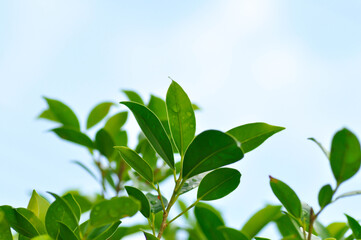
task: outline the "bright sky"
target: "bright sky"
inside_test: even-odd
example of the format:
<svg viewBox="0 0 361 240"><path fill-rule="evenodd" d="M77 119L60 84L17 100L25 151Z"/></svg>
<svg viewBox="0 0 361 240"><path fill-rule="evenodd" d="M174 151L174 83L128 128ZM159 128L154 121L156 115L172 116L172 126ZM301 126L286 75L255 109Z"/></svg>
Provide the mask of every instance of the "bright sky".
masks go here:
<svg viewBox="0 0 361 240"><path fill-rule="evenodd" d="M44 0L24 1L0 1L0 134L2 138L0 146L0 204L26 206L30 191L34 188L40 192L51 191L60 193L69 188L80 188L87 192L98 190L96 184L83 170L71 164L69 160L89 161L87 153L76 146L63 142L47 131L55 125L35 118L46 106L41 96L59 99L70 105L79 116L84 126L87 114L94 105L103 100L119 101L125 99L119 89L135 89L146 99L152 93L163 98L170 83L169 76L176 80L186 91L192 100L203 108L198 114L197 133L210 128L225 130L245 123L262 121L287 128L233 166L242 172L241 186L228 197L212 203L222 210L228 226L239 228L251 214L268 203L279 203L269 188L268 175L280 178L294 188L302 200L317 208L317 193L323 184L334 183L327 161L315 145L306 139L313 136L329 148L333 134L342 127L347 127L361 137L360 91L361 59L361 2L356 0L344 1L285 1L240 0L204 1L114 1L48 1ZM344 212L357 218L361 217L360 196L341 201L327 209L320 219L326 224L336 220L345 221ZM340 192L360 189L361 174L341 187ZM260 235L272 237L273 228L269 228ZM134 123L128 125L135 136L138 129Z"/></svg>

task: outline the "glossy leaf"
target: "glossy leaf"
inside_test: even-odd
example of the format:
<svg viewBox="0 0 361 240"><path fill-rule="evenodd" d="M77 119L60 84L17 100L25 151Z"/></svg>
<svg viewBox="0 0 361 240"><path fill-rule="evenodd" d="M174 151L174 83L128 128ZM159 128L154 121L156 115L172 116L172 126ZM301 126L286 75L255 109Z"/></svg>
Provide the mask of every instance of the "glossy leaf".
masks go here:
<svg viewBox="0 0 361 240"><path fill-rule="evenodd" d="M331 236L335 237L336 239L340 239L344 237L345 234L348 230L349 229L346 223L342 222L336 222L329 224L327 227L327 229Z"/></svg>
<svg viewBox="0 0 361 240"><path fill-rule="evenodd" d="M219 227L224 226L224 224L223 220L219 214L214 208L209 205L198 203L195 207L194 213L198 223L202 231L207 238L209 240L225 240L225 239L222 233L218 229Z"/></svg>
<svg viewBox="0 0 361 240"><path fill-rule="evenodd" d="M50 235L44 234L46 235L41 235L31 239L32 240L52 240L54 239L49 236Z"/></svg>
<svg viewBox="0 0 361 240"><path fill-rule="evenodd" d="M221 226L223 227L219 227L218 229L223 235L225 239L226 240L249 240L249 238L244 235L241 231L231 228Z"/></svg>
<svg viewBox="0 0 361 240"><path fill-rule="evenodd" d="M105 124L104 129L108 131L111 135L115 132L121 129L121 128L125 123L127 119L128 115L128 112L120 112L116 114L109 118Z"/></svg>
<svg viewBox="0 0 361 240"><path fill-rule="evenodd" d="M81 194L77 191L70 191L65 194L66 195L70 193L71 195L79 206L80 208L80 212L82 213L86 212L90 210L92 206L92 202L88 197Z"/></svg>
<svg viewBox="0 0 361 240"><path fill-rule="evenodd" d="M96 226L100 226L108 224L115 222L124 217L132 216L137 213L140 208L140 204L137 200L127 197L116 197L109 200L105 200L95 205L92 209L90 215L90 221L91 225Z"/></svg>
<svg viewBox="0 0 361 240"><path fill-rule="evenodd" d="M204 177L208 173L201 173L186 180L182 187L181 188L179 192L179 194L183 194L194 189L198 187Z"/></svg>
<svg viewBox="0 0 361 240"><path fill-rule="evenodd" d="M109 159L111 159L112 156L114 151L114 143L112 138L110 134L104 129L100 129L96 134L95 141L95 146L99 151L100 153Z"/></svg>
<svg viewBox="0 0 361 240"><path fill-rule="evenodd" d="M360 143L355 135L350 131L346 129L342 129L335 134L332 141L330 160L331 168L334 176L338 184L339 184L350 178L357 173L360 167L361 161L361 154Z"/></svg>
<svg viewBox="0 0 361 240"><path fill-rule="evenodd" d="M295 217L300 219L302 210L301 202L296 194L288 185L281 181L277 179L270 176L270 184L273 192L279 200L287 210L290 213Z"/></svg>
<svg viewBox="0 0 361 240"><path fill-rule="evenodd" d="M136 151L141 154L143 159L154 169L156 168L156 166L158 158L155 151L146 138L142 138L144 139L139 140L138 144L136 148Z"/></svg>
<svg viewBox="0 0 361 240"><path fill-rule="evenodd" d="M240 182L241 174L236 169L228 168L221 168L213 171L207 174L202 180L199 186L197 194L197 199L202 199L200 200L207 201L214 200L222 198L230 193L235 190L238 186Z"/></svg>
<svg viewBox="0 0 361 240"><path fill-rule="evenodd" d="M130 197L134 197L136 199L141 203L141 207L140 211L144 217L149 218L151 210L150 209L150 204L147 197L143 194L143 192L138 189L134 187L129 186L125 186L125 189Z"/></svg>
<svg viewBox="0 0 361 240"><path fill-rule="evenodd" d="M121 222L122 221L118 221L112 224L107 225L103 227L100 227L98 233L100 234L94 235L88 235L90 236L86 239L93 240L109 240L115 233L117 229Z"/></svg>
<svg viewBox="0 0 361 240"><path fill-rule="evenodd" d="M38 117L39 118L46 119L52 121L57 122L61 123L60 122L52 112L50 109L47 109L43 111Z"/></svg>
<svg viewBox="0 0 361 240"><path fill-rule="evenodd" d="M61 138L71 142L76 143L83 146L90 148L94 148L94 146L92 140L86 135L85 134L75 130L61 127L62 128L56 128L51 130Z"/></svg>
<svg viewBox="0 0 361 240"><path fill-rule="evenodd" d="M49 193L52 195L57 199L52 203L48 209L46 216L45 221L46 228L48 233L51 237L56 238L58 235L60 231L60 225L57 223L61 222L67 225L71 230L75 230L75 229L78 225L78 221L76 216L72 210L72 208L68 205L67 201L53 193Z"/></svg>
<svg viewBox="0 0 361 240"><path fill-rule="evenodd" d="M166 99L166 103L169 123L172 137L182 157L183 156L187 148L194 138L195 137L196 125L195 115L193 109L192 104L189 98L186 93L176 81L172 81L167 93Z"/></svg>
<svg viewBox="0 0 361 240"><path fill-rule="evenodd" d="M281 206L279 206L267 205L266 207L260 210L253 215L244 225L241 230L242 234L243 233L251 239L252 238L258 234L265 226L276 219L280 215L281 211Z"/></svg>
<svg viewBox="0 0 361 240"><path fill-rule="evenodd" d="M150 143L156 151L171 168L174 169L174 159L172 147L170 140L167 135L163 126L160 121L153 112L152 112L146 107L137 103L133 102L120 102L129 108L133 113L137 121L145 136L146 136Z"/></svg>
<svg viewBox="0 0 361 240"><path fill-rule="evenodd" d="M159 197L150 193L147 193L146 196L150 204L151 212L156 214L157 213L163 210L162 204L160 199L158 198ZM163 203L165 208L167 207L168 203L167 199L163 196L162 197Z"/></svg>
<svg viewBox="0 0 361 240"><path fill-rule="evenodd" d="M61 222L58 223L60 228L58 229L60 229L59 234L60 235L62 239L71 240L79 240L79 239L76 235L68 226Z"/></svg>
<svg viewBox="0 0 361 240"><path fill-rule="evenodd" d="M61 102L60 101L44 97L44 98L47 102L49 109L58 121L62 123L65 127L71 128L75 130L80 130L80 125L78 120L75 114L68 106Z"/></svg>
<svg viewBox="0 0 361 240"><path fill-rule="evenodd" d="M28 204L27 209L31 211L43 222L45 222L45 219L46 213L50 205L50 203L44 198L37 194L38 193L34 190L33 189L32 195Z"/></svg>
<svg viewBox="0 0 361 240"><path fill-rule="evenodd" d="M167 115L166 104L164 100L160 98L153 95L152 94L148 104L148 108L162 121L165 120L167 121L168 119Z"/></svg>
<svg viewBox="0 0 361 240"><path fill-rule="evenodd" d="M153 171L149 164L143 159L134 151L127 147L120 146L116 146L115 149L119 151L121 156L127 164L131 167L138 173L146 180L151 183L154 181Z"/></svg>
<svg viewBox="0 0 361 240"><path fill-rule="evenodd" d="M229 134L233 136L241 143L241 147L244 153L250 152L251 151L259 146L270 137L276 133L281 131L285 129L284 127L275 126L260 122L256 122L258 123L252 123L239 126L232 129L227 132Z"/></svg>
<svg viewBox="0 0 361 240"><path fill-rule="evenodd" d="M347 218L349 227L351 228L353 235L356 239L361 239L361 227L357 220L356 220L350 216L346 214L345 214Z"/></svg>
<svg viewBox="0 0 361 240"><path fill-rule="evenodd" d="M76 201L72 194L71 193L67 193L62 197L63 201L64 199L68 205L71 209L71 210L74 214L78 222L79 222L81 214L81 210L79 205Z"/></svg>
<svg viewBox="0 0 361 240"><path fill-rule="evenodd" d="M321 208L322 208L329 204L332 200L333 195L333 191L331 185L327 184L328 185L324 185L320 190L318 196L318 202Z"/></svg>
<svg viewBox="0 0 361 240"><path fill-rule="evenodd" d="M308 138L308 140L310 140L317 144L318 146L329 160L330 157L330 155L329 151L325 150L327 149L323 147L323 145L314 138Z"/></svg>
<svg viewBox="0 0 361 240"><path fill-rule="evenodd" d="M39 234L38 235L42 234L46 234L46 231L44 223L31 211L25 208L16 208L15 211L19 214L23 216L36 230Z"/></svg>
<svg viewBox="0 0 361 240"><path fill-rule="evenodd" d="M12 234L10 228L10 226L6 219L5 212L1 210L1 206L0 208L0 240L13 240Z"/></svg>
<svg viewBox="0 0 361 240"><path fill-rule="evenodd" d="M145 105L143 100L142 99L139 94L134 91L128 90L122 90L122 92L126 94L126 95L129 100L130 101L135 102L140 104Z"/></svg>
<svg viewBox="0 0 361 240"><path fill-rule="evenodd" d="M91 111L88 117L87 122L87 129L89 129L96 125L98 123L103 119L105 118L105 117L108 113L111 107L114 103L110 102L103 102L94 107Z"/></svg>
<svg viewBox="0 0 361 240"><path fill-rule="evenodd" d="M146 240L159 240L157 237L149 233L145 232L143 232Z"/></svg>
<svg viewBox="0 0 361 240"><path fill-rule="evenodd" d="M183 178L187 179L201 173L215 169L235 162L243 158L243 154L242 150L238 146L236 140L231 136L227 134L217 130L208 130L203 132L197 136L195 138L189 146L186 152L184 157L183 168Z"/></svg>

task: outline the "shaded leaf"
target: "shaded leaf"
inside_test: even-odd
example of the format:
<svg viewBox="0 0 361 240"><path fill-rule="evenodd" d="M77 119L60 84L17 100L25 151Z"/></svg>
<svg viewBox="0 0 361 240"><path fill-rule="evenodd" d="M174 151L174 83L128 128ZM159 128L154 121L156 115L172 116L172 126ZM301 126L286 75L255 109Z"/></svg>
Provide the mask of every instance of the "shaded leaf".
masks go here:
<svg viewBox="0 0 361 240"><path fill-rule="evenodd" d="M150 204L148 199L143 193L143 192L138 189L134 187L129 186L125 186L125 188L127 192L130 197L134 197L136 199L141 203L141 207L140 211L144 217L149 218L151 210L150 209Z"/></svg>
<svg viewBox="0 0 361 240"><path fill-rule="evenodd" d="M108 131L109 133L109 134L113 135L113 133L121 129L121 128L125 123L127 119L128 115L128 112L124 111L125 112L120 112L116 114L109 118L105 124L104 129Z"/></svg>
<svg viewBox="0 0 361 240"><path fill-rule="evenodd" d="M141 154L144 160L154 169L156 168L156 166L158 158L155 151L146 138L142 138L144 139L139 140L138 144L136 148L136 151Z"/></svg>
<svg viewBox="0 0 361 240"><path fill-rule="evenodd" d="M34 190L33 189L32 195L28 204L27 209L31 211L43 222L45 222L45 219L46 213L50 205L50 203L44 198L37 194L38 193Z"/></svg>
<svg viewBox="0 0 361 240"><path fill-rule="evenodd" d="M198 203L195 207L194 213L198 223L202 231L207 238L209 240L226 240L221 232L217 230L219 227L224 226L224 224L223 220L219 214L214 208L209 205L201 203Z"/></svg>
<svg viewBox="0 0 361 240"><path fill-rule="evenodd" d="M169 123L172 137L179 152L183 156L187 148L194 138L195 137L196 125L195 115L193 109L192 104L189 98L186 93L179 84L174 81L173 80L167 92L166 101L167 110Z"/></svg>
<svg viewBox="0 0 361 240"><path fill-rule="evenodd" d="M152 94L148 104L148 108L162 121L165 120L167 121L168 119L167 115L166 104L164 100L160 98L153 95Z"/></svg>
<svg viewBox="0 0 361 240"><path fill-rule="evenodd" d="M156 151L171 168L174 169L174 159L172 147L170 140L167 135L163 126L160 121L153 112L152 112L146 107L137 103L133 102L120 102L129 108L133 113L137 121L145 136L146 136L150 143Z"/></svg>
<svg viewBox="0 0 361 240"><path fill-rule="evenodd" d="M284 214L276 220L277 227L281 234L284 238L282 239L302 240L303 238L302 234L298 225L289 215Z"/></svg>
<svg viewBox="0 0 361 240"><path fill-rule="evenodd" d="M238 146L236 140L231 136L227 134L217 130L208 130L203 132L197 136L195 138L189 146L186 152L184 157L183 168L183 173L182 175L184 179L187 179L198 174L215 169L219 167L233 163L243 158L243 154L242 150Z"/></svg>
<svg viewBox="0 0 361 240"><path fill-rule="evenodd" d="M105 130L104 129L100 129L96 134L95 141L95 145L97 149L98 149L100 153L109 159L112 157L114 150L114 143L112 138L109 133Z"/></svg>
<svg viewBox="0 0 361 240"><path fill-rule="evenodd" d="M88 238L90 240L108 240L113 236L121 222L122 221L118 221L112 224L106 225L106 227L100 227L102 228L100 232L100 234L93 238L92 239L90 235Z"/></svg>
<svg viewBox="0 0 361 240"><path fill-rule="evenodd" d="M350 131L346 129L342 129L335 134L332 141L330 160L331 168L334 176L338 184L339 184L350 178L357 173L360 167L361 161L361 151L360 144L356 136Z"/></svg>
<svg viewBox="0 0 361 240"><path fill-rule="evenodd" d="M217 229L222 232L223 235L226 240L249 240L249 238L244 235L241 231L231 228L222 226Z"/></svg>
<svg viewBox="0 0 361 240"><path fill-rule="evenodd" d="M281 131L285 129L286 128L282 127L275 126L260 122L256 122L258 123L252 123L239 126L232 129L227 132L229 134L233 136L241 143L241 147L244 153L250 152L251 151L261 145L263 142L276 133Z"/></svg>
<svg viewBox="0 0 361 240"><path fill-rule="evenodd" d="M110 102L103 102L94 107L91 111L88 117L87 122L87 129L89 129L91 128L101 121L108 113L111 107L114 103Z"/></svg>
<svg viewBox="0 0 361 240"><path fill-rule="evenodd" d="M353 235L356 239L361 239L361 227L357 220L356 220L350 216L346 214L345 214L347 218L349 227L351 228Z"/></svg>
<svg viewBox="0 0 361 240"><path fill-rule="evenodd" d="M318 196L318 202L321 208L322 208L329 204L332 200L333 195L333 191L331 185L327 184L328 185L324 185L320 190Z"/></svg>
<svg viewBox="0 0 361 240"><path fill-rule="evenodd" d="M62 128L56 128L51 130L61 138L71 142L76 143L83 146L90 148L94 148L94 146L92 140L86 135L85 134L75 130L61 127Z"/></svg>
<svg viewBox="0 0 361 240"><path fill-rule="evenodd" d="M159 240L157 237L149 233L145 232L143 232L146 240Z"/></svg>
<svg viewBox="0 0 361 240"><path fill-rule="evenodd" d="M12 234L10 228L10 226L6 219L5 213L2 209L1 211L1 206L0 209L0 240L13 240Z"/></svg>
<svg viewBox="0 0 361 240"><path fill-rule="evenodd" d="M68 226L61 222L58 223L60 227L59 229L60 229L59 233L62 239L71 240L79 240L79 239L75 234Z"/></svg>
<svg viewBox="0 0 361 240"><path fill-rule="evenodd" d="M221 168L213 171L207 174L202 180L199 186L197 194L197 199L204 200L202 201L207 201L219 199L227 195L233 191L237 188L240 182L241 174L236 169L228 168Z"/></svg>
<svg viewBox="0 0 361 240"><path fill-rule="evenodd" d="M157 213L163 210L162 204L160 198L157 196L150 193L147 193L146 196L150 204L151 212L156 214ZM168 200L163 196L162 197L163 203L165 208L166 208L168 204Z"/></svg>

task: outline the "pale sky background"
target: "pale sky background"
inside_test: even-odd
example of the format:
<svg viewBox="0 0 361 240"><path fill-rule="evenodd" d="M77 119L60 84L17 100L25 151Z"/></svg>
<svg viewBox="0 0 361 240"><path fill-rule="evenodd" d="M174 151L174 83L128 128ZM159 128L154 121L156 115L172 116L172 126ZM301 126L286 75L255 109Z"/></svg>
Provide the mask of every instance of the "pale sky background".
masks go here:
<svg viewBox="0 0 361 240"><path fill-rule="evenodd" d="M36 116L47 106L41 96L59 99L68 104L80 118L83 128L90 109L100 101L109 100L116 102L126 99L119 89L135 89L147 100L151 93L164 98L170 82L168 75L176 80L202 109L197 115L197 132L212 128L226 130L242 124L261 121L287 128L233 166L243 174L239 188L226 198L211 203L222 211L228 226L239 228L250 215L268 203L279 204L269 187L268 174L280 179L290 185L304 201L317 208L317 191L326 183L335 184L326 159L316 145L306 139L313 136L329 148L333 134L342 127L347 127L361 137L361 82L361 1L285 1L240 0L204 1L140 1L52 1L44 0L22 1L0 1L0 162L0 205L26 206L30 191L34 188L40 192L51 191L59 194L68 189L79 188L89 193L99 190L97 184L81 169L69 162L74 159L90 162L86 151L77 146L60 140L53 134L46 131L55 126L47 121L36 120ZM339 201L327 209L319 219L325 224L338 220L345 221L344 213L361 218L360 196ZM344 184L339 193L361 188L361 172L356 177ZM259 235L276 239L274 227L269 227ZM138 130L133 117L128 127L135 137ZM191 202L197 192L192 192L186 201Z"/></svg>

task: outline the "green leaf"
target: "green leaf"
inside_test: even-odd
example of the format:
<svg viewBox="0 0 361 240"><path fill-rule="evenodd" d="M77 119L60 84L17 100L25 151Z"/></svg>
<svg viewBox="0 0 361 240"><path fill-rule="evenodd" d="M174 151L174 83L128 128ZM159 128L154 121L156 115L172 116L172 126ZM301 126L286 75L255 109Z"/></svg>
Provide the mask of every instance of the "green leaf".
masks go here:
<svg viewBox="0 0 361 240"><path fill-rule="evenodd" d="M121 222L122 221L117 221L117 222L99 228L98 234L94 235L94 234L89 235L87 239L92 240L109 240L115 233L117 229ZM96 231L97 229L92 232L92 233Z"/></svg>
<svg viewBox="0 0 361 240"><path fill-rule="evenodd" d="M92 209L90 215L90 221L91 225L96 226L100 226L108 224L113 223L118 220L125 217L132 216L137 213L140 208L140 204L137 200L127 197L116 197L109 200L105 200L95 205Z"/></svg>
<svg viewBox="0 0 361 240"><path fill-rule="evenodd" d="M321 208L322 208L331 203L333 195L333 191L331 185L327 184L328 185L324 185L320 190L318 196L318 202Z"/></svg>
<svg viewBox="0 0 361 240"><path fill-rule="evenodd" d="M343 194L342 194L339 196L335 198L335 201L341 198L353 196L359 195L361 194L361 190L356 190L358 191L353 191L347 192Z"/></svg>
<svg viewBox="0 0 361 240"><path fill-rule="evenodd" d="M52 240L54 239L49 236L50 235L44 234L46 235L41 235L31 239L32 240Z"/></svg>
<svg viewBox="0 0 361 240"><path fill-rule="evenodd" d="M131 167L138 173L146 180L151 183L154 181L153 171L149 164L143 159L134 151L131 149L127 147L120 146L116 146L115 149L119 151L121 156L127 164Z"/></svg>
<svg viewBox="0 0 361 240"><path fill-rule="evenodd" d="M244 225L241 230L242 234L243 233L251 239L252 238L258 234L264 227L272 221L273 221L280 215L281 211L281 206L279 206L267 205L266 207L260 210L253 215Z"/></svg>
<svg viewBox="0 0 361 240"><path fill-rule="evenodd" d="M282 216L277 219L276 220L277 227L279 231L284 238L282 239L303 240L303 238L299 225L295 222L296 221L287 214L283 214Z"/></svg>
<svg viewBox="0 0 361 240"><path fill-rule="evenodd" d="M46 234L46 230L43 222L31 211L27 209L23 208L16 208L15 210L17 213L22 215L28 222L32 224L32 225L36 230L39 234Z"/></svg>
<svg viewBox="0 0 361 240"><path fill-rule="evenodd" d="M261 145L263 142L276 133L281 131L285 129L284 127L275 126L260 122L256 122L258 123L252 123L239 126L232 129L227 132L229 134L233 136L241 143L241 147L244 153L250 152L251 151Z"/></svg>
<svg viewBox="0 0 361 240"><path fill-rule="evenodd" d="M143 231L144 235L146 239L147 240L159 240L157 237L149 233Z"/></svg>
<svg viewBox="0 0 361 240"><path fill-rule="evenodd" d="M113 134L113 133L121 129L121 128L125 123L127 119L128 115L128 112L123 111L125 112L120 112L116 114L109 118L105 124L104 129L108 131L112 136Z"/></svg>
<svg viewBox="0 0 361 240"><path fill-rule="evenodd" d="M355 135L350 131L346 129L342 129L335 134L333 138L332 143L330 157L330 162L332 171L335 178L338 184L342 184L341 183L347 180L357 173L360 167L361 161L361 154L360 143Z"/></svg>
<svg viewBox="0 0 361 240"><path fill-rule="evenodd" d="M47 109L43 111L38 117L39 118L46 119L52 121L57 122L61 123L60 122L52 112L50 109Z"/></svg>
<svg viewBox="0 0 361 240"><path fill-rule="evenodd" d="M153 95L151 95L150 102L149 100L148 107L161 121L168 120L167 113L166 104L164 100L160 98Z"/></svg>
<svg viewBox="0 0 361 240"><path fill-rule="evenodd" d="M356 239L361 239L361 227L357 220L356 220L350 216L346 214L345 214L347 218L349 227L351 228L353 235Z"/></svg>
<svg viewBox="0 0 361 240"><path fill-rule="evenodd" d="M32 195L28 204L27 209L33 212L41 221L45 223L45 219L46 213L50 205L50 203L44 198L37 194L38 193L34 190L33 189Z"/></svg>
<svg viewBox="0 0 361 240"><path fill-rule="evenodd" d="M58 222L58 223L60 227L60 232L59 232L62 239L71 240L79 240L79 239L75 234L68 226L61 222Z"/></svg>
<svg viewBox="0 0 361 240"><path fill-rule="evenodd" d="M61 198L66 201L68 205L71 209L78 222L79 222L81 214L81 210L79 205L76 201L71 193L67 193Z"/></svg>
<svg viewBox="0 0 361 240"><path fill-rule="evenodd" d="M325 150L327 149L323 147L323 145L314 138L308 138L308 140L310 140L317 144L319 147L323 152L328 159L330 158L330 154L329 151Z"/></svg>
<svg viewBox="0 0 361 240"><path fill-rule="evenodd" d="M136 148L136 151L141 154L143 159L153 168L151 169L155 169L158 166L156 166L158 158L155 151L146 138L142 138L144 139L139 140L138 144Z"/></svg>
<svg viewBox="0 0 361 240"><path fill-rule="evenodd" d="M296 194L288 185L281 181L277 179L270 176L270 184L273 192L289 213L291 213L294 217L299 218L301 217L302 209L302 207L301 202Z"/></svg>
<svg viewBox="0 0 361 240"><path fill-rule="evenodd" d="M186 180L182 187L181 188L179 192L179 194L183 194L196 188L197 188L206 174L207 173L201 173Z"/></svg>
<svg viewBox="0 0 361 240"><path fill-rule="evenodd" d="M75 130L61 127L60 128L56 128L51 130L61 138L66 140L92 149L94 146L92 140L86 135L85 134Z"/></svg>
<svg viewBox="0 0 361 240"><path fill-rule="evenodd" d="M67 225L72 231L76 229L78 226L78 221L76 216L74 213L66 200L60 197L53 193L49 193L52 195L57 199L52 203L48 209L45 220L45 223L48 234L52 237L55 238L59 235L60 229L59 221Z"/></svg>
<svg viewBox="0 0 361 240"><path fill-rule="evenodd" d="M108 113L111 107L114 103L110 102L103 102L94 107L91 111L88 117L87 122L87 129L89 129L91 128L101 121Z"/></svg>
<svg viewBox="0 0 361 240"><path fill-rule="evenodd" d="M249 238L244 235L241 231L232 228L221 226L223 227L219 227L218 230L221 231L225 239L226 240L249 240Z"/></svg>
<svg viewBox="0 0 361 240"><path fill-rule="evenodd" d="M146 136L150 143L156 151L171 168L174 169L174 159L172 147L171 143L163 126L160 121L155 114L146 107L137 103L133 102L120 102L129 108L133 113L137 121L145 136Z"/></svg>
<svg viewBox="0 0 361 240"><path fill-rule="evenodd" d="M349 229L346 223L342 222L336 222L329 224L327 227L327 229L331 236L335 237L336 239L340 239L344 237L345 234L348 230Z"/></svg>
<svg viewBox="0 0 361 240"><path fill-rule="evenodd" d="M112 156L114 152L114 143L112 138L110 134L104 129L100 129L96 134L95 141L95 145L97 149L98 149L100 153L109 159L111 159Z"/></svg>
<svg viewBox="0 0 361 240"><path fill-rule="evenodd" d="M197 136L195 138L189 146L186 152L184 157L183 168L183 178L187 179L198 174L215 169L219 167L233 163L243 158L243 154L242 150L238 146L236 140L231 136L227 134L217 130L208 130L203 132Z"/></svg>
<svg viewBox="0 0 361 240"><path fill-rule="evenodd" d="M88 197L81 194L77 191L70 191L65 194L65 195L69 193L70 193L79 206L82 214L90 210L92 206L92 202L91 201Z"/></svg>
<svg viewBox="0 0 361 240"><path fill-rule="evenodd" d="M202 231L207 238L209 240L226 240L221 232L217 230L219 227L224 226L224 224L223 220L219 214L214 208L209 205L200 203L198 203L195 207L194 213L198 223Z"/></svg>
<svg viewBox="0 0 361 240"><path fill-rule="evenodd" d="M125 94L129 100L130 101L135 102L140 104L145 105L143 100L142 99L139 94L134 91L128 90L122 90L123 94L124 92Z"/></svg>
<svg viewBox="0 0 361 240"><path fill-rule="evenodd" d="M55 118L66 127L71 128L75 130L80 130L80 125L78 120L75 114L68 106L61 102L60 101L44 97L45 101L46 100L50 110Z"/></svg>
<svg viewBox="0 0 361 240"><path fill-rule="evenodd" d="M150 216L151 209L150 208L150 204L147 197L143 194L143 192L138 189L134 187L129 186L125 186L125 188L127 192L130 197L134 197L136 199L141 203L141 207L140 211L144 217L149 218Z"/></svg>
<svg viewBox="0 0 361 240"><path fill-rule="evenodd" d="M197 199L201 200L206 201L214 200L222 198L230 193L236 189L239 185L241 176L240 172L235 169L229 168L221 168L213 171L207 174L202 180L199 186L197 194Z"/></svg>
<svg viewBox="0 0 361 240"><path fill-rule="evenodd" d="M183 156L187 148L194 138L196 129L196 123L194 111L192 107L192 104L186 93L176 81L172 81L167 93L166 99L166 103L169 122L172 137L182 157Z"/></svg>
<svg viewBox="0 0 361 240"><path fill-rule="evenodd" d="M151 210L151 212L155 214L163 210L162 204L160 199L156 196L150 193L147 193L146 196L150 204ZM163 196L162 197L163 203L165 208L166 208L168 204L168 200Z"/></svg>
<svg viewBox="0 0 361 240"><path fill-rule="evenodd" d="M1 206L0 209L0 240L13 240L12 234L10 228L10 226L6 219L5 213L2 209L1 211Z"/></svg>
<svg viewBox="0 0 361 240"><path fill-rule="evenodd" d="M189 211L186 211L185 210L187 209L187 205L182 200L178 199L177 202L181 212L182 212L185 211L185 213L182 215L188 220L189 218Z"/></svg>

